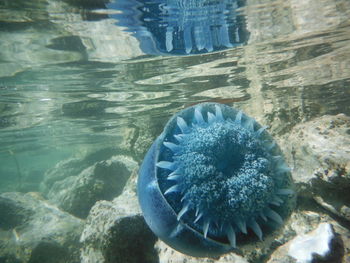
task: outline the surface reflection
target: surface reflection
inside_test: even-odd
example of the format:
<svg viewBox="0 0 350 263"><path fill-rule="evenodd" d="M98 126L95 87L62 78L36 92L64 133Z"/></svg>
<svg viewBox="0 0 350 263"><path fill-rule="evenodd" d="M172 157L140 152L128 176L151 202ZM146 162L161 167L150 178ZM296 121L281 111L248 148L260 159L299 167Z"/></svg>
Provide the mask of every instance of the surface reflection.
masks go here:
<svg viewBox="0 0 350 263"><path fill-rule="evenodd" d="M48 158L53 163L67 155L111 146L115 146L141 159L170 116L181 109L205 101L221 102L241 109L264 125L269 125L269 132L276 136L286 134L297 124L323 115L343 113L350 115L350 0L307 0L300 2L296 0L247 0L243 7L237 2L236 22L244 16L249 34L248 43L217 52L207 52L210 46L203 44L202 54L187 56L155 56L147 55L139 49L139 42L133 34L140 28L154 39L157 32L161 35L156 51L168 54L166 42L166 28L154 32L147 28L157 21L144 19L151 13L142 9L146 4L123 0L118 1L128 13L123 13L124 20L115 13L119 10L106 8L107 1L57 0L43 0L30 3L24 0L2 0L0 7L0 159L4 160L2 170L9 162L12 173L17 173L11 152L17 154L19 165L23 163L21 157L29 159L35 169L45 169ZM182 30L182 49L179 48L179 39L172 34L173 51L186 53ZM192 52L199 52L192 29ZM0 170L3 175L11 172ZM179 30L179 25L172 28Z"/></svg>
<svg viewBox="0 0 350 263"><path fill-rule="evenodd" d="M246 42L249 36L243 16L239 11L246 1L238 0L192 0L188 1L180 0L171 0L167 1L155 0L150 1L138 0L123 0L109 3L107 7L114 10L120 10L122 13L110 15L114 18L118 20L117 24L125 27L134 34L139 41L141 49L148 54L171 54L175 55L198 54L221 50L236 46Z"/></svg>

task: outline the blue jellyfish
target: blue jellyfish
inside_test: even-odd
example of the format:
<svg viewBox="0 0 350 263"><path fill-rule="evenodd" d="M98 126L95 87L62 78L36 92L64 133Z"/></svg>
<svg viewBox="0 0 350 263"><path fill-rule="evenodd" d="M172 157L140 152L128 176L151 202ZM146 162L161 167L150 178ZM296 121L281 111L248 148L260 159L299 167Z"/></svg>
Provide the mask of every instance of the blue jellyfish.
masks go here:
<svg viewBox="0 0 350 263"><path fill-rule="evenodd" d="M235 249L240 239L263 240L263 230L276 229L290 213L293 206L294 192L289 169L284 160L278 147L264 127L243 113L225 105L214 103L203 103L183 110L173 116L166 125L163 131L150 148L140 168L138 183L138 198L145 220L153 232L168 245L183 253L198 257L217 256Z"/></svg>
<svg viewBox="0 0 350 263"><path fill-rule="evenodd" d="M141 49L148 54L164 54L183 55L204 53L209 52L226 49L246 42L249 35L245 25L244 16L236 10L244 5L244 1L240 0L154 0L147 1L143 0L122 0L106 5L110 8L121 10L121 14L112 15L118 20L118 24L125 27L137 37L140 42Z"/></svg>

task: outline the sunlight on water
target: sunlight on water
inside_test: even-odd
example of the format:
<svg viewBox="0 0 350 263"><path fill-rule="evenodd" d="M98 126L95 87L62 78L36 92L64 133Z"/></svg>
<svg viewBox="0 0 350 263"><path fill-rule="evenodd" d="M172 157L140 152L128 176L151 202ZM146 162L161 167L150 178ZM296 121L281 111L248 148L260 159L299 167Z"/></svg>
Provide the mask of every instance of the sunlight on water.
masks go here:
<svg viewBox="0 0 350 263"><path fill-rule="evenodd" d="M298 3L294 1L266 1L262 4L256 1L241 2L240 12L244 17L249 37L248 44L225 51L187 57L147 56L140 48L144 43L133 34L128 27L117 25L126 21L118 9L113 11L116 1L106 5L100 2L84 6L73 2L43 1L33 4L5 1L1 5L1 59L0 76L1 142L3 150L1 154L6 157L9 149L20 155L33 150L37 155L43 149L73 153L79 149L115 144L120 140L124 143L126 133L141 129L140 125L156 126L154 119L162 123L178 109L204 101L222 102L242 109L271 127L272 133L283 133L299 122L315 116L349 111L349 82L350 69L349 35L350 37L348 2L322 1L322 5L312 1ZM147 30L154 38L158 37L153 26ZM166 48L161 43L159 47L164 52ZM310 4L316 8L303 8ZM118 2L119 8L124 2Z"/></svg>

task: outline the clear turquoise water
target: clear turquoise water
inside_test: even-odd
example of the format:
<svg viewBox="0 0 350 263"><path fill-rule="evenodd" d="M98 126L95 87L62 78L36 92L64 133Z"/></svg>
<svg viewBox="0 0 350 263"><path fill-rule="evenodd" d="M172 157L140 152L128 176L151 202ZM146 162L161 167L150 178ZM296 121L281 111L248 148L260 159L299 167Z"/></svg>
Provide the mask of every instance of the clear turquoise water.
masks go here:
<svg viewBox="0 0 350 263"><path fill-rule="evenodd" d="M151 139L161 132L161 127L172 114L185 107L204 101L216 101L240 108L263 124L268 125L272 134L279 135L286 133L296 124L318 116L341 113L350 114L350 6L349 0L294 1L250 0L239 11L244 18L250 35L247 44L212 53L189 56L148 55L143 53L136 38L130 33L125 31L112 16L117 10L107 9L103 1L66 1L44 0L39 1L1 0L0 8L0 192L15 191L36 191L45 171L64 159L110 147L127 151L139 161L142 157L137 140L143 136Z"/></svg>

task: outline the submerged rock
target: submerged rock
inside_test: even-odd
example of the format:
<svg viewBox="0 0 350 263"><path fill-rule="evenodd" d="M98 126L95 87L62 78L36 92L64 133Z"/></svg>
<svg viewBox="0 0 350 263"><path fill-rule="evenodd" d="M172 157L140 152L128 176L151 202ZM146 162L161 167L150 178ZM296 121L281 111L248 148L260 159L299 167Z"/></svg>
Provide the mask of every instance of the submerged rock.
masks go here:
<svg viewBox="0 0 350 263"><path fill-rule="evenodd" d="M79 262L79 252L80 246L79 239L82 229L82 221L61 210L44 200L38 195L34 193L29 193L25 194L14 192L9 193L4 193L0 195L0 209L1 213L0 222L0 262L14 262L23 263L21 262L40 263L46 262L55 263L75 263Z"/></svg>
<svg viewBox="0 0 350 263"><path fill-rule="evenodd" d="M248 261L241 256L231 253L224 255L217 259L211 258L199 258L186 255L179 252L173 249L167 245L163 242L159 240L156 244L155 247L158 253L160 263L170 263L174 262L179 263L248 263Z"/></svg>
<svg viewBox="0 0 350 263"><path fill-rule="evenodd" d="M135 190L135 175L124 189L123 194L111 201L100 201L95 204L91 210L80 239L83 245L81 256L81 263L103 263L116 262L135 263L142 262L146 263L151 262L158 262L156 252L153 248L156 238L148 228L141 213L137 200Z"/></svg>
<svg viewBox="0 0 350 263"><path fill-rule="evenodd" d="M313 211L306 210L302 211L297 211L293 213L285 228L290 230L291 235L296 235L293 239L279 246L270 256L267 263L276 263L280 262L289 263L305 263L309 262L318 263L324 262L335 263L345 263L350 262L350 230L337 222L329 216L319 211ZM279 242L282 240L277 240L275 241Z"/></svg>
<svg viewBox="0 0 350 263"><path fill-rule="evenodd" d="M120 153L120 149L113 147L110 147L97 150L91 152L78 154L74 157L69 158L61 161L51 168L46 171L43 179L40 185L40 191L46 196L50 190L55 182L63 180L70 176L76 176L80 174L80 172L89 167L100 161L107 160Z"/></svg>
<svg viewBox="0 0 350 263"><path fill-rule="evenodd" d="M60 181L54 183L47 195L48 199L64 210L80 218L85 218L96 201L101 200L111 200L122 192L123 188L133 169L137 167L137 163L129 157L123 156L115 156L106 161L100 161L82 171L78 176L70 176Z"/></svg>
<svg viewBox="0 0 350 263"><path fill-rule="evenodd" d="M298 236L292 240L290 245L288 254L297 260L297 262L304 263L309 263L313 261L314 255L318 256L324 259L331 254L331 249L332 241L334 240L335 236L333 229L331 224L327 223L321 223L315 230L308 234L303 236Z"/></svg>
<svg viewBox="0 0 350 263"><path fill-rule="evenodd" d="M282 138L281 147L289 163L292 167L294 181L297 185L302 195L310 196L323 207L329 211L350 221L350 196L349 194L350 188L350 117L340 114L335 116L324 116L298 125L293 128L290 133Z"/></svg>
<svg viewBox="0 0 350 263"><path fill-rule="evenodd" d="M70 159L63 160L59 162L53 167L45 172L43 180L40 184L40 192L42 192L46 196L55 182L63 180L68 177L77 175L85 168L86 168L83 161L79 158L68 158Z"/></svg>

